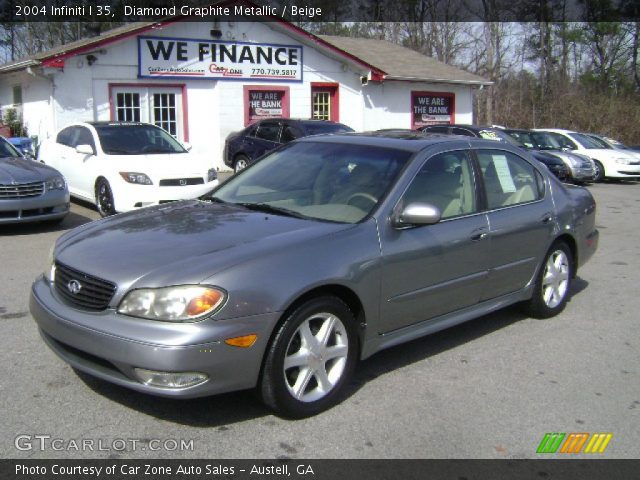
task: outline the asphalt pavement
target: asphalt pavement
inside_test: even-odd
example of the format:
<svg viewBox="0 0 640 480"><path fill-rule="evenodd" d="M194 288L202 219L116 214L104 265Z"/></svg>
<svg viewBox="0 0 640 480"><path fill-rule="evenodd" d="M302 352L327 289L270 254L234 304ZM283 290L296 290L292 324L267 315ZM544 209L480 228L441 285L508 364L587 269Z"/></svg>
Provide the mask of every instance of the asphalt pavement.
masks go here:
<svg viewBox="0 0 640 480"><path fill-rule="evenodd" d="M605 183L589 187L598 202L597 223L601 233L599 251L580 272L566 310L555 319L533 320L511 308L380 353L360 364L345 402L314 418L292 421L279 418L263 407L250 391L186 401L163 399L136 393L75 372L43 345L27 306L31 282L43 271L49 249L56 238L68 229L99 217L89 204L73 202L72 212L59 227L37 225L0 226L0 366L0 458L519 458L537 458L536 449L546 432L608 432L614 434L602 458L639 458L640 448L640 294L640 183Z"/></svg>

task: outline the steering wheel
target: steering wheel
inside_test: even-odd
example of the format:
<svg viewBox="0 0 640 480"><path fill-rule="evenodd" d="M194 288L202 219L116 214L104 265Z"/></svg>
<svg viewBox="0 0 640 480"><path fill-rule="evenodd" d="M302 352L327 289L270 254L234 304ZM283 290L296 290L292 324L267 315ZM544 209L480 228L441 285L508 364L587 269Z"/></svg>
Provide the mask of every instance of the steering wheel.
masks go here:
<svg viewBox="0 0 640 480"><path fill-rule="evenodd" d="M372 206L376 204L378 201L378 199L372 195L368 193L362 192L358 192L353 194L347 199L346 203L350 205L357 206L357 205L353 203L354 200L360 198L372 203Z"/></svg>

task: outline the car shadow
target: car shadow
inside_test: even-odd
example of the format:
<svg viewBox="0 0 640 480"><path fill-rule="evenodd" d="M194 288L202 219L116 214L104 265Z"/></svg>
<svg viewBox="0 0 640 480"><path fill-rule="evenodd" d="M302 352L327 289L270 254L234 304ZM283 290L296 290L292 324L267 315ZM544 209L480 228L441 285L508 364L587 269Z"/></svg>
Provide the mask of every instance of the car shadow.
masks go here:
<svg viewBox="0 0 640 480"><path fill-rule="evenodd" d="M219 428L224 431L227 425L272 415L271 411L260 402L254 390L249 390L202 398L184 400L155 397L137 392L106 382L74 369L78 377L94 392L126 407L152 417L182 425L205 428ZM445 330L382 351L359 363L354 376L345 394L345 398L349 398L359 391L362 386L382 375L426 359L484 336L528 318L515 305ZM569 300L583 291L589 283L578 277L572 283Z"/></svg>
<svg viewBox="0 0 640 480"><path fill-rule="evenodd" d="M36 221L28 223L12 224L8 224L0 225L0 236L13 236L26 235L55 232L62 232L93 221L93 219L74 212L69 212L60 223L45 221Z"/></svg>

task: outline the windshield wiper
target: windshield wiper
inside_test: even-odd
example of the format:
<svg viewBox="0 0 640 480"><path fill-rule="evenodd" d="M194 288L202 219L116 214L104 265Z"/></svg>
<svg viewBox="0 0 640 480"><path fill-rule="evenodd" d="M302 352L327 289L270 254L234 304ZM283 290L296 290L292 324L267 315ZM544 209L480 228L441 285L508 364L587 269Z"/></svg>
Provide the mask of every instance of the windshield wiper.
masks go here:
<svg viewBox="0 0 640 480"><path fill-rule="evenodd" d="M247 202L243 203L236 203L250 210L258 211L297 218L309 218L304 215L299 213L285 208L273 206L269 204L263 203L249 203Z"/></svg>

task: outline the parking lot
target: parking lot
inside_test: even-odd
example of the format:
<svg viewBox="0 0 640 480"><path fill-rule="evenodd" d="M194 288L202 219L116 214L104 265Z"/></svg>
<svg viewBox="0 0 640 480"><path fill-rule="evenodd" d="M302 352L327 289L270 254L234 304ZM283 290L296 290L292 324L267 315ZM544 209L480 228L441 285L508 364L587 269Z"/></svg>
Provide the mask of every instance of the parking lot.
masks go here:
<svg viewBox="0 0 640 480"><path fill-rule="evenodd" d="M602 183L588 187L598 202L597 223L601 233L598 254L579 272L567 310L551 320L532 320L511 308L422 339L384 351L360 364L345 402L325 413L305 420L289 421L273 415L248 391L183 402L146 396L77 373L45 347L27 308L31 281L42 272L50 246L64 231L100 217L90 205L74 202L71 213L60 226L25 225L0 227L0 268L3 284L0 293L0 361L3 367L0 376L0 455L5 458L533 458L539 443L546 432L609 432L614 435L602 458L638 458L640 451L640 323L637 316L640 311L640 183ZM75 449L83 440L94 440L93 448ZM46 436L44 450L37 436ZM51 439L60 439L52 449Z"/></svg>

